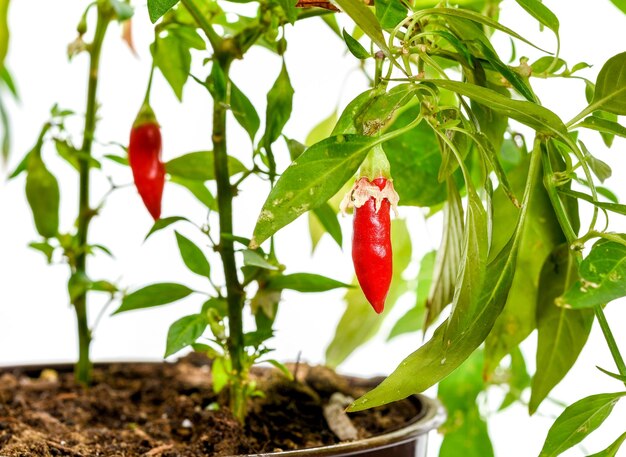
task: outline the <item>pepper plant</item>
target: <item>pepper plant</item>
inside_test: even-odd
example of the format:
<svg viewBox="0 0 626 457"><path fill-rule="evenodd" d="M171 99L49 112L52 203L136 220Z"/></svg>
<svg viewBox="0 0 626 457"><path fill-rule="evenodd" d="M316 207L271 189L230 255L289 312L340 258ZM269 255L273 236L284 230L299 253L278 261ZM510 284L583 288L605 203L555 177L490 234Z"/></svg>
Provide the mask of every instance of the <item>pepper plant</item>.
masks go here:
<svg viewBox="0 0 626 457"><path fill-rule="evenodd" d="M389 337L422 330L429 337L377 387L354 402L348 410L358 411L396 401L439 384L439 395L450 413L441 455L457 455L471 435L484 456L493 453L476 400L491 385L505 385L508 393L501 407L524 401L523 391L530 386L529 411L532 415L568 372L585 345L594 320L598 322L615 365L600 371L626 384L626 366L603 310L609 302L624 295L626 235L611 231L609 216L626 214L626 208L604 184L612 170L588 149L583 138L587 131L599 132L608 148L616 136L626 137L618 116L626 114L626 52L606 61L594 82L586 77L589 64L565 61L559 54L559 19L539 0L516 0L517 4L557 39L551 53L498 20L500 1L452 2L381 0L370 6L359 0L310 3L280 0L258 0L247 15L224 0L148 0L148 11L156 33L151 49L154 73L162 74L180 101L186 82L204 85L213 110L209 150L189 153L162 164L160 130L149 101L151 81L130 138L129 157L137 189L156 221L148 236L175 224L196 227L201 244L177 231L175 237L183 262L191 272L206 278L206 290L198 291L177 283L156 283L125 294L116 313L164 305L192 295L203 297L199 313L179 318L168 330L166 357L189 346L212 357L213 389L228 389L232 413L244 422L248 398L262 394L248 375L253 364L265 360L290 373L267 354L282 290L320 292L345 286L347 307L327 352L327 364L337 366L379 330L386 314L411 287L416 287L417 304L395 324ZM71 49L88 51L91 63L83 147L72 148L63 122L68 112L55 107L36 145L13 174L28 171L26 190L43 242L33 245L50 257L60 248L71 270L70 295L78 317L81 348L78 379L88 382L90 335L85 316L86 292L104 290L114 297L119 289L109 282L88 279L85 258L97 247L86 240L89 222L96 212L89 203L89 171L98 165L90 155L95 127L95 98L99 52L109 21L129 19L128 5L115 0L98 0L94 40L87 45L79 39ZM252 46L262 46L282 57L288 51L284 29L318 16L335 31L372 85L350 102L325 136L307 147L282 133L291 115L293 89L284 59L268 95L262 135L260 113L231 78L231 67L245 64L245 56ZM319 275L288 273L277 257L275 233L308 212L313 232L326 231L340 244L339 201L347 194L342 209L354 208L353 258L357 278L352 286ZM566 408L550 430L541 455L557 455L578 443L602 423L624 391L589 396ZM58 234L58 184L42 161L41 146L52 137L60 154L80 170L81 208L75 233ZM398 204L408 211L443 212L442 246L423 257L414 282L401 277L409 263L410 237L401 218L392 223L388 212ZM541 102L532 82L536 79L577 79L589 102L567 123ZM252 234L234 232L233 200L246 180L257 179L269 193ZM160 218L160 197L167 174L170 183L185 187L207 208L208 218L200 223L179 215ZM251 167L228 154L229 124L237 121L251 139ZM534 48L538 58L507 61L492 44L494 32ZM538 335L537 368L531 381L519 345L536 330ZM292 162L284 171L278 168L275 153L284 140ZM202 55L206 73L190 75L192 57ZM248 308L256 323L254 331L244 331L243 320ZM338 10L350 19L349 31L338 26ZM217 274L213 257L219 257L222 271ZM79 35L85 34L86 18L79 24ZM604 454L619 447L620 437ZM392 257L391 248L404 255Z"/></svg>
<svg viewBox="0 0 626 457"><path fill-rule="evenodd" d="M29 244L32 248L42 252L50 263L65 263L69 268L68 291L70 301L76 313L78 338L78 359L75 369L75 375L78 382L87 386L91 381L91 369L90 349L93 328L89 325L87 299L89 291L110 294L112 302L117 291L117 285L107 280L94 280L89 277L87 269L87 259L98 252L112 255L104 245L90 242L88 235L92 219L97 216L109 193L117 187L112 182L110 191L101 197L100 202L94 205L91 194L91 170L100 168L102 159L125 162L125 157L108 153L96 158L92 153L96 132L100 56L107 30L112 22L126 23L134 13L128 2L117 0L98 0L88 5L77 26L78 37L68 46L68 56L71 60L81 54L87 54L89 61L87 76L88 86L81 145L74 144L73 135L66 127L66 120L77 114L58 105L52 107L49 121L45 123L33 147L9 176L11 180L22 174L26 174L25 192L32 211L36 228L42 239ZM47 166L44 158L51 143L55 146L57 154L77 171L79 181L78 212L74 225L65 232L59 221L60 187L57 179ZM91 40L87 43L84 38L89 31L90 22L93 30ZM4 78L11 88L10 79ZM94 12L95 20L89 15Z"/></svg>

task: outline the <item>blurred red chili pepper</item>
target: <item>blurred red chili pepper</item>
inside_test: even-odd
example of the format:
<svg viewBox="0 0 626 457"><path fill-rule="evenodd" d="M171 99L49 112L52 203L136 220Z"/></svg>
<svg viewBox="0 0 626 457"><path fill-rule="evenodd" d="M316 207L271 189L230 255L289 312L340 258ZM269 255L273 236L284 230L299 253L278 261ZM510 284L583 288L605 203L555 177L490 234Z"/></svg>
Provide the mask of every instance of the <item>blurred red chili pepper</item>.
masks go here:
<svg viewBox="0 0 626 457"><path fill-rule="evenodd" d="M147 209L155 220L159 219L161 212L161 203L165 180L165 167L161 160L162 142L160 127L152 110L148 105L144 105L140 111L132 127L128 151L129 161L133 174L135 185Z"/></svg>

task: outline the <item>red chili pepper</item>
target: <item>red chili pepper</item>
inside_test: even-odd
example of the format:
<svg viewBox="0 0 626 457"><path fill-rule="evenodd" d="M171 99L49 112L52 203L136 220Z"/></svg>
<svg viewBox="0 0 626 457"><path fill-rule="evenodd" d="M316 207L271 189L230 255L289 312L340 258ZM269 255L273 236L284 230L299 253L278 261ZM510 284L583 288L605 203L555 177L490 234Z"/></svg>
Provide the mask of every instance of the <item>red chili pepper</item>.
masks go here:
<svg viewBox="0 0 626 457"><path fill-rule="evenodd" d="M360 178L348 195L349 201L344 202L343 206L355 206L353 228L352 255L356 276L365 296L376 312L382 313L392 278L392 251L390 227L390 209L397 204L398 198L390 181L382 176L371 181L367 178Z"/></svg>
<svg viewBox="0 0 626 457"><path fill-rule="evenodd" d="M144 106L137 117L131 131L128 153L130 166L132 170L135 184L138 191L147 209L155 220L159 219L161 212L161 203L165 180L165 167L161 160L162 142L160 128L152 111L148 106Z"/></svg>

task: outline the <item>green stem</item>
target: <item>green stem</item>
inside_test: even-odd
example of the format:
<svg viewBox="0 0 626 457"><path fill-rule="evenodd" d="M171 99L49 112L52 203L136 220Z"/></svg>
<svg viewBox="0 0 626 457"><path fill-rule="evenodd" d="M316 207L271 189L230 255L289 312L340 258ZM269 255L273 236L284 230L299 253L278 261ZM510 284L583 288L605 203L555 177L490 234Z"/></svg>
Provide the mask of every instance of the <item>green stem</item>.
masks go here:
<svg viewBox="0 0 626 457"><path fill-rule="evenodd" d="M75 273L81 276L86 276L86 267L89 226L93 213L89 203L90 179L90 161L91 149L95 131L97 104L96 97L100 56L103 42L110 20L110 16L99 4L96 28L93 40L89 48L90 58L87 101L83 139L79 161L79 213L77 223L78 254L76 258ZM91 380L91 372L92 368L90 356L91 331L88 324L87 301L87 293L85 292L76 297L73 304L76 312L79 344L79 356L75 371L76 380L83 385L88 385Z"/></svg>
<svg viewBox="0 0 626 457"><path fill-rule="evenodd" d="M577 235L570 222L567 212L552 180L554 174L550 160L546 149L544 149L542 156L544 171L545 173L544 184L556 215L560 225L566 237L569 246L571 247L577 243ZM604 337L620 375L626 376L626 364L622 356L613 334L610 328L602 307L598 305L593 308ZM575 259L579 265L582 261L582 256L579 250L575 251Z"/></svg>
<svg viewBox="0 0 626 457"><path fill-rule="evenodd" d="M242 423L246 414L245 396L243 394L243 386L246 376L244 358L243 320L242 316L244 292L238 277L232 237L233 229L233 216L232 212L233 190L229 176L226 137L226 128L227 100L216 93L213 105L213 128L212 137L214 156L214 169L217 188L217 200L219 211L220 232L219 251L223 264L227 293L229 336L228 341L228 348L234 376L230 388L231 411ZM220 65L227 81L231 61L230 57L220 61L216 61L213 65Z"/></svg>

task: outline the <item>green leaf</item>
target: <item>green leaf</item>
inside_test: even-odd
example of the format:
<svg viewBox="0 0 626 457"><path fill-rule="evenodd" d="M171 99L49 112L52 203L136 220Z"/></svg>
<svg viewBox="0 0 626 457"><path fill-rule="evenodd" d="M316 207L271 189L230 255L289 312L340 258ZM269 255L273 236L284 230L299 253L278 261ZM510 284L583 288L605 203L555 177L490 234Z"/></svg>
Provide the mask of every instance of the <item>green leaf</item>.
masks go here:
<svg viewBox="0 0 626 457"><path fill-rule="evenodd" d="M402 21L407 17L407 6L400 0L377 0L375 3L375 10L376 16L382 28L386 30L392 30Z"/></svg>
<svg viewBox="0 0 626 457"><path fill-rule="evenodd" d="M558 38L559 26L559 20L555 14L539 0L516 0L518 4L539 22L554 32Z"/></svg>
<svg viewBox="0 0 626 457"><path fill-rule="evenodd" d="M231 110L235 118L248 134L252 142L253 142L260 125L260 118L254 106L243 92L231 81L230 90L230 100Z"/></svg>
<svg viewBox="0 0 626 457"><path fill-rule="evenodd" d="M0 70L4 70L4 60L8 51L9 39L8 12L9 0L0 0Z"/></svg>
<svg viewBox="0 0 626 457"><path fill-rule="evenodd" d="M551 111L546 108L532 102L526 101L513 100L493 90L467 83L445 80L431 80L429 81L441 88L450 90L464 96L483 104L500 113L534 129L538 132L548 134L556 134L567 135L567 129L559 117Z"/></svg>
<svg viewBox="0 0 626 457"><path fill-rule="evenodd" d="M472 21L500 31L520 40L544 52L546 51L538 47L514 31L485 15L463 8L432 8L428 9L418 10L417 15L422 16L432 15L431 14L456 17Z"/></svg>
<svg viewBox="0 0 626 457"><path fill-rule="evenodd" d="M202 203L209 209L218 213L218 206L215 198L205 184L201 181L182 178L175 176L171 176L170 181L179 185L187 189Z"/></svg>
<svg viewBox="0 0 626 457"><path fill-rule="evenodd" d="M610 0L617 8L625 14L626 14L626 0Z"/></svg>
<svg viewBox="0 0 626 457"><path fill-rule="evenodd" d="M321 292L331 290L337 288L351 288L352 286L320 275L307 273L298 273L294 274L273 276L267 281L266 289L279 290L288 289L303 292Z"/></svg>
<svg viewBox="0 0 626 457"><path fill-rule="evenodd" d="M294 24L298 17L298 10L296 7L297 0L278 0L279 3L284 12L287 19L290 24Z"/></svg>
<svg viewBox="0 0 626 457"><path fill-rule="evenodd" d="M424 329L428 328L435 320L446 306L452 302L458 273L462 260L462 244L464 228L462 201L458 190L452 179L448 178L447 182L448 192L448 199L444 207L444 225L445 229L440 246L437 252L432 281L426 303L426 318L424 322Z"/></svg>
<svg viewBox="0 0 626 457"><path fill-rule="evenodd" d="M230 365L230 361L222 357L214 359L211 370L213 389L215 393L219 393L228 384L229 378Z"/></svg>
<svg viewBox="0 0 626 457"><path fill-rule="evenodd" d="M112 154L107 154L103 155L103 157L111 161L124 166L129 166L129 162L127 157L124 157Z"/></svg>
<svg viewBox="0 0 626 457"><path fill-rule="evenodd" d="M342 34L344 40L351 54L358 59L368 59L371 55L360 43L347 32L344 27Z"/></svg>
<svg viewBox="0 0 626 457"><path fill-rule="evenodd" d="M610 414L617 402L624 396L626 392L609 393L593 395L580 400L567 407L551 427L539 457L555 457L577 444L599 427Z"/></svg>
<svg viewBox="0 0 626 457"><path fill-rule="evenodd" d="M165 353L164 357L167 357L194 343L204 332L208 324L205 314L193 314L182 318L174 322L170 327L168 333Z"/></svg>
<svg viewBox="0 0 626 457"><path fill-rule="evenodd" d="M597 78L595 87L594 96L587 110L593 111L600 109L618 115L626 115L626 51L612 57L606 62L600 71Z"/></svg>
<svg viewBox="0 0 626 457"><path fill-rule="evenodd" d="M150 19L153 24L169 10L175 6L180 0L148 0L148 10Z"/></svg>
<svg viewBox="0 0 626 457"><path fill-rule="evenodd" d="M177 301L190 295L194 291L185 286L174 283L157 283L145 287L125 296L120 306L113 314L117 314L128 311L159 306Z"/></svg>
<svg viewBox="0 0 626 457"><path fill-rule="evenodd" d="M201 276L208 278L210 278L210 265L201 249L191 241L178 232L175 232L178 246L182 259L189 270Z"/></svg>
<svg viewBox="0 0 626 457"><path fill-rule="evenodd" d="M206 44L198 34L195 28L186 26L169 26L167 29L167 35L158 37L151 49L155 66L159 69L172 88L178 99L182 101L183 88L189 76L191 63L191 56L190 49L205 50Z"/></svg>
<svg viewBox="0 0 626 457"><path fill-rule="evenodd" d="M609 447L604 450L587 457L617 457L617 453L622 445L626 439L626 431L614 441ZM624 11L626 12L626 2Z"/></svg>
<svg viewBox="0 0 626 457"><path fill-rule="evenodd" d="M281 70L274 84L267 95L266 124L265 131L262 142L266 149L270 149L271 144L277 140L291 115L294 90L292 86L286 66L283 60Z"/></svg>
<svg viewBox="0 0 626 457"><path fill-rule="evenodd" d="M338 324L333 338L326 351L326 365L334 368L340 364L356 349L365 343L378 333L383 321L371 308L360 287L355 287L348 290L344 297L347 307ZM391 310L397 301L408 289L408 283L401 277L411 261L411 241L406 222L401 219L397 219L392 222L391 232L392 248L394 253L392 270L393 274L391 284L385 306L387 313ZM356 277L352 283L357 284Z"/></svg>
<svg viewBox="0 0 626 457"><path fill-rule="evenodd" d="M166 172L173 176L190 180L206 181L215 179L214 168L214 155L212 151L200 151L189 153L173 159L165 163ZM236 158L229 156L228 159L229 175L232 176L238 173L246 171L246 167Z"/></svg>
<svg viewBox="0 0 626 457"><path fill-rule="evenodd" d="M310 131L305 140L305 145L310 146L331 136L334 127L337 121L337 112L333 111L329 116L321 121ZM293 156L291 160L296 160Z"/></svg>
<svg viewBox="0 0 626 457"><path fill-rule="evenodd" d="M514 279L504 308L485 343L485 374L488 378L497 367L501 360L522 342L536 327L536 307L540 276L544 262L556 246L566 241L540 176L533 185L534 191L529 204L529 218L523 231ZM510 201L504 192L497 190L493 198L493 226L497 228L493 232L491 248L497 251L503 247L511 235L519 211ZM522 193L527 179L529 162L527 157L521 164L509 173L512 189L516 193Z"/></svg>
<svg viewBox="0 0 626 457"><path fill-rule="evenodd" d="M310 147L286 169L270 193L262 209L254 231L251 248L258 246L281 228L285 226L307 211L319 207L339 191L343 185L354 175L376 140L362 135L337 135L322 141Z"/></svg>
<svg viewBox="0 0 626 457"><path fill-rule="evenodd" d="M626 128L617 122L615 122L602 118L595 116L589 116L572 128L577 128L581 127L597 131L603 133L607 133L612 135L616 135L621 137L626 138Z"/></svg>
<svg viewBox="0 0 626 457"><path fill-rule="evenodd" d="M346 134L362 133L362 126L357 127L356 121L372 102L380 95L382 90L380 87L376 89L370 89L363 92L353 99L346 107L341 114L332 132L333 135Z"/></svg>
<svg viewBox="0 0 626 457"><path fill-rule="evenodd" d="M387 341L402 334L416 332L423 329L426 307L426 301L428 297L428 293L432 283L436 255L437 251L430 251L421 259L417 281L416 304L410 309L395 323L388 336Z"/></svg>
<svg viewBox="0 0 626 457"><path fill-rule="evenodd" d="M333 238L340 248L342 247L342 234L341 227L336 214L332 207L327 202L319 207L314 209L312 212L325 230Z"/></svg>
<svg viewBox="0 0 626 457"><path fill-rule="evenodd" d="M373 42L389 57L390 52L382 32L381 26L375 15L370 10L361 0L334 0L341 10L346 13Z"/></svg>
<svg viewBox="0 0 626 457"><path fill-rule="evenodd" d="M243 251L244 265L247 266L253 266L262 268L270 270L278 270L278 267L268 262L262 255L257 252L253 250L248 249Z"/></svg>
<svg viewBox="0 0 626 457"><path fill-rule="evenodd" d="M155 222L146 236L144 241L148 239L152 234L165 228L179 221L185 221L189 222L189 220L183 217L179 216L173 216L171 217L163 218L159 219Z"/></svg>
<svg viewBox="0 0 626 457"><path fill-rule="evenodd" d="M439 457L456 457L460 455L467 457L489 457L494 455L485 420L481 416L476 400L480 392L484 389L484 385L481 373L483 360L482 351L477 351L454 372L440 383L438 391L438 397L446 409L449 418L439 430L445 434L440 448Z"/></svg>
<svg viewBox="0 0 626 457"><path fill-rule="evenodd" d="M588 256L584 259L579 268L580 279L557 301L559 305L568 308L588 308L606 304L618 298L626 296L626 246L618 242L603 239L594 244ZM625 240L626 235L617 235Z"/></svg>
<svg viewBox="0 0 626 457"><path fill-rule="evenodd" d="M436 135L430 126L426 122L422 122L407 132L384 143L383 148L390 163L392 175L394 179L394 187L400 196L399 205L420 206L434 206L446 200L446 184L439 181L438 176L442 161L439 145ZM419 113L419 106L401 113L393 123L390 131L402 128L414 120Z"/></svg>
<svg viewBox="0 0 626 457"><path fill-rule="evenodd" d="M288 380L292 381L294 380L294 376L293 375L285 365L278 361L273 359L268 359L270 360L266 360L262 361L272 365L280 371L286 376Z"/></svg>
<svg viewBox="0 0 626 457"><path fill-rule="evenodd" d="M593 322L593 310L569 310L556 305L555 299L568 289L577 278L576 263L567 246L563 244L556 248L545 262L541 273L537 298L537 317L538 339L536 369L532 382L532 390L529 405L529 410L532 415L552 389L560 382L574 364L586 342Z"/></svg>
<svg viewBox="0 0 626 457"><path fill-rule="evenodd" d="M59 186L56 178L46 167L42 159L39 151L34 151L28 155L27 175L25 191L28 202L32 211L36 228L38 233L45 238L49 238L53 237L58 233L59 223L59 215L60 195Z"/></svg>
<svg viewBox="0 0 626 457"><path fill-rule="evenodd" d="M33 249L39 251L44 254L46 258L48 263L51 263L53 254L55 248L47 242L32 242L28 245Z"/></svg>

